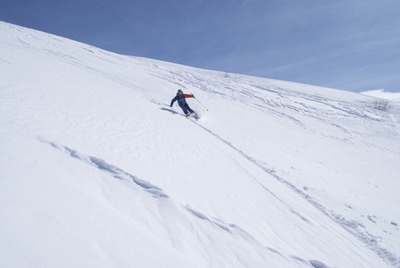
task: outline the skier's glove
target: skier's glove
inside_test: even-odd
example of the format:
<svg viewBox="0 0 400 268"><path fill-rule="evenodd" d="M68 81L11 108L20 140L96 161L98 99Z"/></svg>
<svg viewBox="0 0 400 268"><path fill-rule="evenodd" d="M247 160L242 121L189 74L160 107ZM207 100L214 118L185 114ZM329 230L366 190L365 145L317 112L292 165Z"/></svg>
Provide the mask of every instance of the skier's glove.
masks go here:
<svg viewBox="0 0 400 268"><path fill-rule="evenodd" d="M194 94L191 94L192 97L195 98Z"/></svg>

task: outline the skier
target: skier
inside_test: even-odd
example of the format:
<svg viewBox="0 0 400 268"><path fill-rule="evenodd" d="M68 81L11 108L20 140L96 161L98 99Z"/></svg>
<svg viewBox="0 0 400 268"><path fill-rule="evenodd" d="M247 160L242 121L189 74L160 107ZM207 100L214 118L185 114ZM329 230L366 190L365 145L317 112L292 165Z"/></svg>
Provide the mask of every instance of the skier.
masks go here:
<svg viewBox="0 0 400 268"><path fill-rule="evenodd" d="M193 94L184 94L181 89L179 89L176 95L171 101L170 107L172 107L175 101L178 101L178 103L181 108L187 117L188 116L192 114L196 114L189 106L187 102L186 103L186 98L195 98Z"/></svg>

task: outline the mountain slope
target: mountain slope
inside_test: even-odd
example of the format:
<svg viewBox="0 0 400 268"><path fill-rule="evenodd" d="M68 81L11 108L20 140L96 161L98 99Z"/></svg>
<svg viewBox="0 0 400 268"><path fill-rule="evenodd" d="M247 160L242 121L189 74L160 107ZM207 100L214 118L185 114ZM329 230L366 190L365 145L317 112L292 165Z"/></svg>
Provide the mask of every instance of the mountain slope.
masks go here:
<svg viewBox="0 0 400 268"><path fill-rule="evenodd" d="M396 166L400 159L400 145L398 129L398 107L394 104L391 113L373 109L374 98L352 93L285 82L197 69L153 60L118 55L66 39L0 22L1 39L0 66L5 79L1 81L0 115L1 159L1 218L0 239L4 242L0 249L0 266L9 267L126 267L266 267L398 267L400 245L398 241L400 216L397 206L400 200L396 192L400 181ZM179 88L193 93L210 111L194 100L189 100L191 105L202 117L200 121L193 121L180 116L180 108L166 106Z"/></svg>

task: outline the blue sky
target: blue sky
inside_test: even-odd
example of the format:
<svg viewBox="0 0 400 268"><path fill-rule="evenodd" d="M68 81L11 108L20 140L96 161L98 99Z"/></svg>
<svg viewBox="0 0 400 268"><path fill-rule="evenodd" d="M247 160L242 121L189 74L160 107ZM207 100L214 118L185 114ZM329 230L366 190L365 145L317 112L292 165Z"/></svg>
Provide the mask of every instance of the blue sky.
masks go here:
<svg viewBox="0 0 400 268"><path fill-rule="evenodd" d="M203 68L258 76L330 87L358 92L367 90L378 89L400 93L400 1L396 0L194 0L73 0L66 1L50 0L1 0L0 5L0 20L59 35L119 53L168 61Z"/></svg>

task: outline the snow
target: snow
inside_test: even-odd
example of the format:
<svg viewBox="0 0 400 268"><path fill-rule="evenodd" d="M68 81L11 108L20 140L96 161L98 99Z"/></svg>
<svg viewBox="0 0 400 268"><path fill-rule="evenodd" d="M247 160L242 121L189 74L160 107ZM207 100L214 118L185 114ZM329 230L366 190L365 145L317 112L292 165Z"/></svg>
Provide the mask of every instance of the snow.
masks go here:
<svg viewBox="0 0 400 268"><path fill-rule="evenodd" d="M377 90L373 90L362 92L362 94L379 98L384 99L396 101L400 101L400 93L398 92L387 92L383 89L379 89Z"/></svg>
<svg viewBox="0 0 400 268"><path fill-rule="evenodd" d="M288 82L199 69L149 59L119 55L67 39L6 23L0 22L0 65L2 76L0 83L0 226L0 267L400 267L399 197L400 177L398 166L400 159L400 105L394 100L386 110L374 108L377 98L366 95ZM189 105L202 116L198 121L182 117L180 108L167 106L179 87L194 94L197 99L188 99Z"/></svg>

